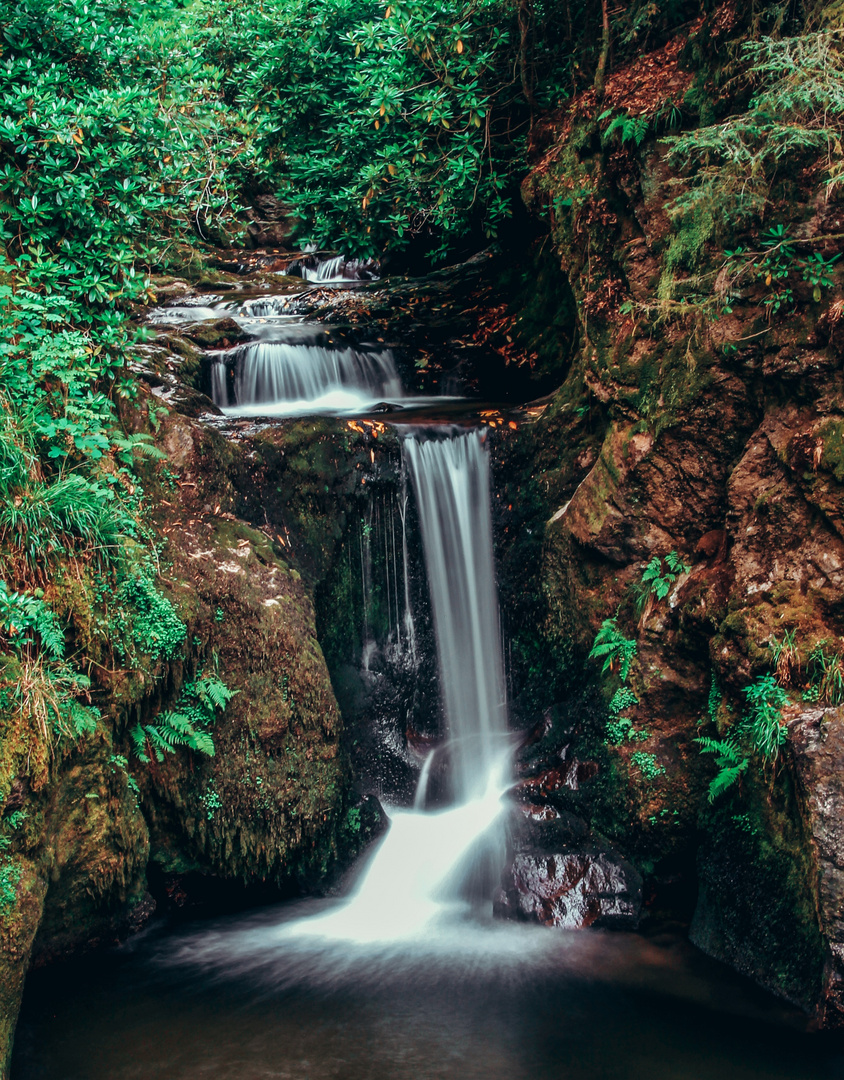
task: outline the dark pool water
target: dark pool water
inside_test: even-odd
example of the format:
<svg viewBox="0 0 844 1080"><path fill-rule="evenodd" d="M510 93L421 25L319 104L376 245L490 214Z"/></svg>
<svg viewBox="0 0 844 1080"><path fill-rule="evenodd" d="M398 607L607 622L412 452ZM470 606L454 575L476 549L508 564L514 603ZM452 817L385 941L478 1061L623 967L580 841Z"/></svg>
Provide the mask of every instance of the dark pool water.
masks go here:
<svg viewBox="0 0 844 1080"><path fill-rule="evenodd" d="M326 907L316 901L264 909L254 914L172 928L158 926L114 952L36 974L27 987L11 1080L434 1080L651 1080L742 1080L746 1078L844 1080L844 1043L836 1037L805 1033L800 1015L694 950L676 934L565 933L500 924L481 925L456 918L433 934L386 946L360 946L302 935L302 920Z"/></svg>

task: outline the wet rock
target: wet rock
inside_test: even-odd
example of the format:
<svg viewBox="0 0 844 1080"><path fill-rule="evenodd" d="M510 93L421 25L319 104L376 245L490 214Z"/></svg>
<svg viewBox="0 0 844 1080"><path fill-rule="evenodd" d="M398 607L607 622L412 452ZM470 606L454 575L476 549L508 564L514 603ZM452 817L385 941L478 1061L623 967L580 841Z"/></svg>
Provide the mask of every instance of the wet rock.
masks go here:
<svg viewBox="0 0 844 1080"><path fill-rule="evenodd" d="M214 321L199 323L189 326L182 331L183 336L205 349L224 348L250 340L253 336L241 327L236 321L230 318L225 318Z"/></svg>
<svg viewBox="0 0 844 1080"><path fill-rule="evenodd" d="M817 1011L825 1026L844 1027L844 868L841 857L844 846L844 707L832 708L817 708L805 711L790 726L790 744L802 814L811 838L811 846L817 872L816 887L820 923L829 951L823 974L823 985Z"/></svg>
<svg viewBox="0 0 844 1080"><path fill-rule="evenodd" d="M566 929L581 929L594 926L633 930L638 924L642 894L642 880L632 865L613 853L594 850L551 854L518 854L506 872L495 902L495 911L500 916Z"/></svg>
<svg viewBox="0 0 844 1080"><path fill-rule="evenodd" d="M293 214L290 207L272 195L260 195L255 198L254 205L245 212L250 221L247 227L247 242L252 248L267 247L286 247L293 239L301 224L301 220Z"/></svg>
<svg viewBox="0 0 844 1080"><path fill-rule="evenodd" d="M509 841L510 857L493 905L498 916L568 929L582 929L592 926L632 929L638 925L642 901L642 878L633 866L619 855L603 838L591 833L587 823L575 814L544 803L526 802L514 806L509 823Z"/></svg>

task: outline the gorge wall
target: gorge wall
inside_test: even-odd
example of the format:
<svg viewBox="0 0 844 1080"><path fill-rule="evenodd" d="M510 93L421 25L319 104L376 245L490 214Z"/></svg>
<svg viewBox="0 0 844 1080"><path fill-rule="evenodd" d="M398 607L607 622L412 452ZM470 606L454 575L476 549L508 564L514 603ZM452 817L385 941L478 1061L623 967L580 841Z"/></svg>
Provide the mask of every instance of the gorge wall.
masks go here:
<svg viewBox="0 0 844 1080"><path fill-rule="evenodd" d="M773 190L764 233L743 235L756 272L741 274L711 228L685 251L675 201L693 183L671 157L671 141L655 137L652 117L700 84L700 56L718 54L740 19L726 4L690 30L610 77L600 120L590 93L536 131L534 167L522 186L524 201L543 231L535 249L552 247L575 301L578 351L540 420L517 436L499 439L499 516L504 610L510 613L515 675L525 715L547 709L540 748L522 754L531 799L581 817L635 863L644 875L646 907L687 909L694 943L810 1011L820 1024L841 1024L840 847L836 841L842 786L837 746L842 696L824 677L840 667L844 578L841 471L842 390L841 275L835 266L821 289L795 268L810 253L833 264L840 249L844 210L836 192L819 191L811 155ZM709 801L707 791L718 769L698 739L726 740L749 728L754 690L768 678L783 748L775 762L743 751L716 764L738 767L733 784ZM627 673L620 645L603 677L594 659L586 687L581 662L607 619L634 652ZM788 298L777 304L777 270L758 265L783 236L793 237ZM640 135L608 131L613 115L644 123ZM665 577L662 597L643 587L649 564ZM678 573L668 574L671 552L679 557Z"/></svg>

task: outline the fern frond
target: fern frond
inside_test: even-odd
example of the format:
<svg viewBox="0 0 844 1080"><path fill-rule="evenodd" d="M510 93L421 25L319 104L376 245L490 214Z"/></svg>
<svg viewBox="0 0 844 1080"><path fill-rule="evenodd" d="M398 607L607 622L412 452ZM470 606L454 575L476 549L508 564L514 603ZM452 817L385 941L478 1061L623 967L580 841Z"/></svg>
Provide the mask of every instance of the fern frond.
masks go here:
<svg viewBox="0 0 844 1080"><path fill-rule="evenodd" d="M717 797L736 783L748 767L749 762L746 758L738 764L722 768L711 782L709 786L708 801L712 804Z"/></svg>
<svg viewBox="0 0 844 1080"><path fill-rule="evenodd" d="M133 744L134 751L139 760L145 764L149 764L151 760L147 752L148 742L146 732L140 723L136 723L129 731L130 738Z"/></svg>

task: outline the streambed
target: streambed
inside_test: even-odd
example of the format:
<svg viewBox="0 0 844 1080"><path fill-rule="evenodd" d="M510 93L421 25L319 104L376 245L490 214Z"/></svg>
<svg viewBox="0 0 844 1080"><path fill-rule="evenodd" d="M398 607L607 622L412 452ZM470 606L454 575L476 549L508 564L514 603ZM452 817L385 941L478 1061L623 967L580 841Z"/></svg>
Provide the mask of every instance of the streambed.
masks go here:
<svg viewBox="0 0 844 1080"><path fill-rule="evenodd" d="M574 933L456 918L412 943L360 946L290 934L290 928L338 903L313 900L262 909L254 913L178 927L159 924L116 951L34 976L28 986L17 1040L13 1074L17 1080L237 1080L554 1080L570 1076L590 1080L746 1080L833 1080L844 1075L844 1047L839 1039L801 1032L804 1017L699 953L672 932L650 937L606 932Z"/></svg>

